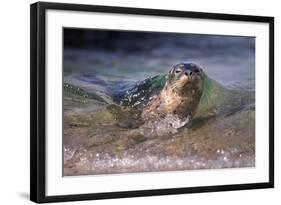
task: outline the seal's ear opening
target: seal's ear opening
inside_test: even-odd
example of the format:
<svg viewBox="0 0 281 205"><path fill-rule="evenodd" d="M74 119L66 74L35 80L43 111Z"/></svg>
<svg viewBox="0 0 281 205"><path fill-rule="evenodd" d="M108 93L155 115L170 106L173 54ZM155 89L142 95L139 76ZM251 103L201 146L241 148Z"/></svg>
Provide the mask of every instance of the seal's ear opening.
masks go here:
<svg viewBox="0 0 281 205"><path fill-rule="evenodd" d="M204 69L200 67L199 66L200 74L200 75L204 76Z"/></svg>

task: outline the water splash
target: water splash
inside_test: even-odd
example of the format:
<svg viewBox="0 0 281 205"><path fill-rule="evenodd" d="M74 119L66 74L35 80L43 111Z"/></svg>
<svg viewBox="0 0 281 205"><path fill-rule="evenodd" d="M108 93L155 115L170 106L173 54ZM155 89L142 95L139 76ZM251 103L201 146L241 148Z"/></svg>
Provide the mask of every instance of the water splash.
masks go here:
<svg viewBox="0 0 281 205"><path fill-rule="evenodd" d="M138 130L142 135L147 136L161 136L169 134L174 134L178 132L178 129L191 123L191 116L188 116L184 119L179 118L177 115L167 114L164 119L158 120L152 120L147 122L138 129Z"/></svg>

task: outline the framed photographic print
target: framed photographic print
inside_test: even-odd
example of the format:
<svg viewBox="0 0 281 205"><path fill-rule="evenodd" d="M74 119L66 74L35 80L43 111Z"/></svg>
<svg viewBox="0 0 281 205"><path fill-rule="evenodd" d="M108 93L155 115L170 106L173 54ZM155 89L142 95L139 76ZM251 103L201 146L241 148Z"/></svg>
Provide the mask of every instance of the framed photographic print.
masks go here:
<svg viewBox="0 0 281 205"><path fill-rule="evenodd" d="M274 184L274 17L221 14L164 10L40 2L31 5L31 164L30 199L35 202L52 202L176 194L266 188L272 188Z"/></svg>

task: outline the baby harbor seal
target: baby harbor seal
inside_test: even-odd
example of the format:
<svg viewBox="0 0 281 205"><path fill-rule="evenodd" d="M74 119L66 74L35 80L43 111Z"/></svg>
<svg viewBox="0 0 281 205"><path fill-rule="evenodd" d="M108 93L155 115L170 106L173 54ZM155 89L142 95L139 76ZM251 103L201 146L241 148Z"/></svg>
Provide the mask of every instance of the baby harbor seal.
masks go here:
<svg viewBox="0 0 281 205"><path fill-rule="evenodd" d="M198 105L202 94L203 88L203 73L201 68L196 65L192 63L181 63L174 66L169 72L166 77L167 79L164 87L158 96L154 96L144 109L141 115L142 119L146 121L151 119L155 120L163 118L170 114L175 116L182 120L184 120L188 117L192 118L195 114Z"/></svg>

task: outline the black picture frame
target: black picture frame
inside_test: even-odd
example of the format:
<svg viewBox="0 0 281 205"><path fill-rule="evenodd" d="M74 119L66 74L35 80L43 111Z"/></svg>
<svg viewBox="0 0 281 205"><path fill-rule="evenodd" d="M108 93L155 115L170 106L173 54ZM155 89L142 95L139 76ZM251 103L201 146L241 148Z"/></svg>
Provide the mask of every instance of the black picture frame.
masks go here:
<svg viewBox="0 0 281 205"><path fill-rule="evenodd" d="M39 2L31 5L30 10L30 111L30 200L38 203L70 201L85 200L91 200L115 198L148 196L192 193L237 190L269 188L274 188L274 18L262 16L236 15L212 13L195 12L164 10L103 6L75 4L55 3ZM175 188L152 190L143 190L118 192L96 193L50 196L46 196L46 178L46 159L45 149L46 143L46 129L45 125L46 107L46 95L45 91L46 87L45 75L46 71L45 65L46 61L45 57L46 17L46 9L76 11L131 14L142 15L174 17L202 19L209 19L254 22L261 22L269 24L269 104L269 181L261 183L237 184L233 184L216 186L209 186L186 188Z"/></svg>

